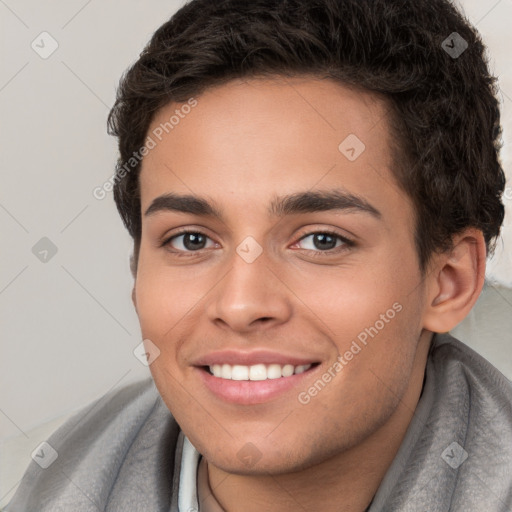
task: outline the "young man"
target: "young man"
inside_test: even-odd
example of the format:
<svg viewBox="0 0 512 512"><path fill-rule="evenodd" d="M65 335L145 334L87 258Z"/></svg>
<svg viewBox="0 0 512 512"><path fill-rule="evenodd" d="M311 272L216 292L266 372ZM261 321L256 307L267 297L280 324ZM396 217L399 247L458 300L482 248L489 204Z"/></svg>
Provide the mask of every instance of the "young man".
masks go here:
<svg viewBox="0 0 512 512"><path fill-rule="evenodd" d="M504 175L498 159L499 115L494 83L483 57L484 48L477 34L447 0L359 0L195 0L187 4L156 32L146 49L123 78L109 124L119 141L120 155L115 182L116 204L134 241L134 302L153 379L109 395L74 417L47 441L59 456L46 470L32 463L7 511L297 511L512 511L512 393L510 382L486 361L447 333L469 313L483 287L486 259L503 222Z"/></svg>

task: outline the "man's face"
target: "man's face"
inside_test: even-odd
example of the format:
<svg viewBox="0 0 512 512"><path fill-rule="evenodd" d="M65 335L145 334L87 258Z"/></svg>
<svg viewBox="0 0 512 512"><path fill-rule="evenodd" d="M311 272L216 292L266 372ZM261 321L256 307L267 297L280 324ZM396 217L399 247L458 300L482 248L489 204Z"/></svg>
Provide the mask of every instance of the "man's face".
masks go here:
<svg viewBox="0 0 512 512"><path fill-rule="evenodd" d="M422 326L424 294L414 243L414 207L392 178L390 140L385 104L369 94L357 92L330 81L297 78L292 80L254 80L230 83L204 92L189 109L172 103L159 111L147 133L157 145L144 157L140 180L143 227L136 282L135 299L143 336L161 351L149 368L162 397L186 435L207 460L226 471L242 473L286 472L308 467L363 442L391 418L408 387ZM211 211L199 204L166 195L193 196L212 205ZM300 194L323 194L321 201L307 196L293 202ZM339 194L330 201L325 194Z"/></svg>

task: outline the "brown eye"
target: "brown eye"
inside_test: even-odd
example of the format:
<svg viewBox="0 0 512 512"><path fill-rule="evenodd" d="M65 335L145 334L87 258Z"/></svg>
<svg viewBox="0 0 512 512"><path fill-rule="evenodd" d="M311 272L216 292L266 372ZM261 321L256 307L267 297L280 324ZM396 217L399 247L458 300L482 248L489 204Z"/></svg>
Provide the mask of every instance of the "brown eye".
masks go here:
<svg viewBox="0 0 512 512"><path fill-rule="evenodd" d="M192 252L207 248L207 244L209 239L204 233L188 231L171 237L164 244L165 246L169 246L178 251Z"/></svg>
<svg viewBox="0 0 512 512"><path fill-rule="evenodd" d="M343 245L351 245L351 242L338 234L326 232L317 232L306 235L298 242L304 245L300 248L304 249L323 252L335 249Z"/></svg>

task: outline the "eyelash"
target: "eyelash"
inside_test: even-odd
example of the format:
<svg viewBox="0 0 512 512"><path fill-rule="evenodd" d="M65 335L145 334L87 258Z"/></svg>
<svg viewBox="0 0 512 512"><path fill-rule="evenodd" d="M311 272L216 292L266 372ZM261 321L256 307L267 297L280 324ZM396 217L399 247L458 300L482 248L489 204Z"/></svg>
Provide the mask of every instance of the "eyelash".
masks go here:
<svg viewBox="0 0 512 512"><path fill-rule="evenodd" d="M342 241L343 245L335 248L323 251L315 251L306 249L302 249L311 253L310 255L314 257L322 257L341 253L356 245L353 241L333 231L325 230L318 230L316 231L312 231L305 234L294 243L297 243L312 235L319 234L329 235ZM205 249L201 249L196 251L185 251L173 249L170 249L166 246L169 246L171 241L176 238L188 234L198 234L210 238L206 234L199 230L183 229L169 237L168 237L161 242L160 247L165 248L175 256L180 257L190 257L193 253L198 253Z"/></svg>

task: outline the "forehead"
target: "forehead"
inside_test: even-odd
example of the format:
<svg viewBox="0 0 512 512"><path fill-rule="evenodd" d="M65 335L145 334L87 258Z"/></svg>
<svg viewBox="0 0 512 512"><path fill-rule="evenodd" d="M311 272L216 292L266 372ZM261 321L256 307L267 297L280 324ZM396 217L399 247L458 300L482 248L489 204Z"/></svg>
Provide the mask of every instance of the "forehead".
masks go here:
<svg viewBox="0 0 512 512"><path fill-rule="evenodd" d="M141 174L142 211L148 207L153 198L165 192L215 196L247 208L249 198L252 203L263 202L279 193L291 194L299 191L342 187L355 194L364 194L370 201L386 193L397 195L404 201L403 192L399 190L391 172L392 160L386 101L370 93L346 87L332 81L301 77L285 78L237 80L210 89L187 103L170 103L158 111L148 131L148 137L153 140L154 147L143 159Z"/></svg>

